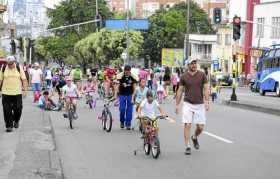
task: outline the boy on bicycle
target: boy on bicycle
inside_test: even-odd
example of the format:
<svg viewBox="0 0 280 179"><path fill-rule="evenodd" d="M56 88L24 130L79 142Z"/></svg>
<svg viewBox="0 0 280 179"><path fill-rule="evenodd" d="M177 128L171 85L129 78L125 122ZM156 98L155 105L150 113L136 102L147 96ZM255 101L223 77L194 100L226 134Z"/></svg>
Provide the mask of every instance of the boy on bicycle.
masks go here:
<svg viewBox="0 0 280 179"><path fill-rule="evenodd" d="M139 112L140 117L146 116L152 119L156 117L156 113L158 109L159 111L162 116L166 114L165 113L156 100L154 100L154 95L153 91L149 90L148 91L146 95L146 99L143 100L140 105L138 109L138 114Z"/></svg>
<svg viewBox="0 0 280 179"><path fill-rule="evenodd" d="M74 117L77 118L79 118L78 117L76 113L77 106L77 102L76 97L77 99L80 95L80 94L79 90L78 90L76 85L74 84L72 79L71 76L67 76L66 78L65 76L66 85L62 88L63 94L62 92L63 98L64 98L66 103L65 108L66 108L66 112L68 112L70 105L73 104L75 113Z"/></svg>

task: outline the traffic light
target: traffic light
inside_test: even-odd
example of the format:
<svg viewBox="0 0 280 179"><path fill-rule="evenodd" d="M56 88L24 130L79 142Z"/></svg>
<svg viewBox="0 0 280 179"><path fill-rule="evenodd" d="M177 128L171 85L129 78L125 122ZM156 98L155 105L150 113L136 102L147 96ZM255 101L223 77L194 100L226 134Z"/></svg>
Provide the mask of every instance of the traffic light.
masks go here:
<svg viewBox="0 0 280 179"><path fill-rule="evenodd" d="M241 18L237 16L236 15L233 19L233 38L235 41L239 39L240 39L241 34L240 30L241 32Z"/></svg>
<svg viewBox="0 0 280 179"><path fill-rule="evenodd" d="M215 8L213 11L213 13L214 23L217 24L221 23L222 17L222 13L220 8Z"/></svg>

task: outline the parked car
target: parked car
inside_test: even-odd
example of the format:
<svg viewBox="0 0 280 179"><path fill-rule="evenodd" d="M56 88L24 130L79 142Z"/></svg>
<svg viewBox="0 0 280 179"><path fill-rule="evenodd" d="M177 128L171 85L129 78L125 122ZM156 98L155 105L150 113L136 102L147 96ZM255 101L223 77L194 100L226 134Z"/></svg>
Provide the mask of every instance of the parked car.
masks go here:
<svg viewBox="0 0 280 179"><path fill-rule="evenodd" d="M219 84L222 86L231 86L233 82L232 78L228 75L223 75L222 77L218 79Z"/></svg>

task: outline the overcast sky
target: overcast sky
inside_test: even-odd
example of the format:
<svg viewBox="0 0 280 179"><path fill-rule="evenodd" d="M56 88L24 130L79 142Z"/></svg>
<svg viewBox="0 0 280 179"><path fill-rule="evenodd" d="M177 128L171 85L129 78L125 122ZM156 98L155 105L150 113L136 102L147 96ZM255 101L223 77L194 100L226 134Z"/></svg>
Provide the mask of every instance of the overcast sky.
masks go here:
<svg viewBox="0 0 280 179"><path fill-rule="evenodd" d="M45 1L45 5L48 7L52 7L56 4L57 4L61 1L63 0L43 0Z"/></svg>

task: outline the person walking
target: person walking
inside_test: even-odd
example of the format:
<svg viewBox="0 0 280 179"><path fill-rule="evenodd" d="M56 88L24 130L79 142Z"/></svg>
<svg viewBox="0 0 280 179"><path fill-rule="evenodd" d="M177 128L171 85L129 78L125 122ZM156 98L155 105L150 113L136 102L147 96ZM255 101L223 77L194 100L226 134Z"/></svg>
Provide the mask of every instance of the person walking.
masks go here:
<svg viewBox="0 0 280 179"><path fill-rule="evenodd" d="M175 110L178 115L179 111L179 108L183 92L184 94L184 101L182 109L182 121L184 124L184 135L186 148L185 152L186 156L191 154L190 137L192 123L196 124L196 128L195 132L191 137L191 139L194 145L194 148L198 150L200 146L198 142L198 137L202 132L206 123L206 113L209 109L209 87L208 83L207 78L204 72L197 70L197 59L189 59L188 64L188 70L182 75L180 79L179 88L177 92L176 103L176 108Z"/></svg>
<svg viewBox="0 0 280 179"><path fill-rule="evenodd" d="M135 93L136 85L138 78L134 75L132 75L131 71L131 67L128 65L126 65L124 69L124 72L116 76L119 83L118 85L117 92L119 96L119 102L120 122L120 126L122 130L125 126L127 130L131 130L131 124L133 113L133 101Z"/></svg>
<svg viewBox="0 0 280 179"><path fill-rule="evenodd" d="M38 91L40 92L42 83L43 83L43 74L42 70L41 70L38 62L35 62L34 64L34 68L30 70L30 80L33 92L35 96L35 92Z"/></svg>
<svg viewBox="0 0 280 179"><path fill-rule="evenodd" d="M164 71L163 77L164 85L164 98L168 97L169 91L169 87L171 83L171 72L169 67L166 67Z"/></svg>
<svg viewBox="0 0 280 179"><path fill-rule="evenodd" d="M17 64L16 65L16 60L14 56L10 56L8 57L7 58L7 65L3 66L0 73L0 90L2 93L2 100L4 119L6 128L6 132L12 132L13 128L18 128L19 126L19 122L21 117L23 105L22 107L22 97L26 97L27 83L27 78L26 78L24 70Z"/></svg>
<svg viewBox="0 0 280 179"><path fill-rule="evenodd" d="M49 66L47 66L45 72L46 87L48 89L52 88L51 87L52 75L52 73Z"/></svg>

